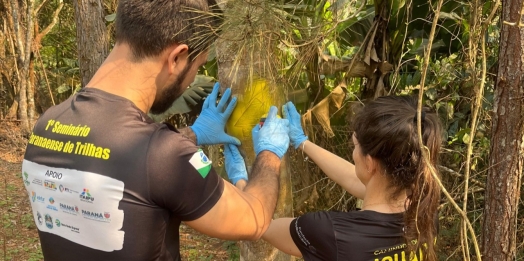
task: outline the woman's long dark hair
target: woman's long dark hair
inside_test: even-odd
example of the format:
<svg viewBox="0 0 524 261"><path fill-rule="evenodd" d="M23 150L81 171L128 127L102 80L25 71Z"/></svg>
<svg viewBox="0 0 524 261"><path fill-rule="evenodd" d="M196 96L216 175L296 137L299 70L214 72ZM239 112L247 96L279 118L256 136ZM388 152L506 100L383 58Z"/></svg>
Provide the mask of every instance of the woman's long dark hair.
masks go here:
<svg viewBox="0 0 524 261"><path fill-rule="evenodd" d="M364 155L369 155L379 161L384 172L391 184L391 193L392 199L397 198L403 190L407 191L408 198L404 215L405 223L405 235L406 243L410 252L420 251L425 256L424 260L436 260L435 247L437 210L440 198L440 188L430 171L430 166L426 165L422 157L417 130L417 99L407 96L385 96L380 97L366 105L356 116L354 120L354 127L355 135ZM436 166L438 160L441 141L441 129L439 120L436 114L431 112L428 107L423 107L421 118L422 134L422 141L429 151L431 165Z"/></svg>

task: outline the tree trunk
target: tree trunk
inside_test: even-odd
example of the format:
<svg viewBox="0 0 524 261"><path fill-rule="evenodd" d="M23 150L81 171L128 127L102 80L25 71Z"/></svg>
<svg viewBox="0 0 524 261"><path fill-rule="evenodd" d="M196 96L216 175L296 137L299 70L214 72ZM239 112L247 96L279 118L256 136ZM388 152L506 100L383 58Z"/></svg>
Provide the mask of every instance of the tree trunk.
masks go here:
<svg viewBox="0 0 524 261"><path fill-rule="evenodd" d="M18 109L17 116L21 123L21 127L22 131L29 132L30 132L30 128L28 115L27 104L27 86L28 84L27 73L22 71L20 73L21 79L19 83L20 85L20 91L18 97Z"/></svg>
<svg viewBox="0 0 524 261"><path fill-rule="evenodd" d="M29 62L28 75L29 75L28 79L27 90L27 110L28 120L30 124L30 126L34 126L33 125L36 120L35 113L35 87L36 83L35 70L34 59L35 58L31 57Z"/></svg>
<svg viewBox="0 0 524 261"><path fill-rule="evenodd" d="M75 15L77 30L77 35L76 39L78 48L79 65L80 73L82 80L82 87L85 87L107 56L109 49L109 39L104 20L105 14L101 1L102 0L74 0Z"/></svg>
<svg viewBox="0 0 524 261"><path fill-rule="evenodd" d="M14 49L18 67L19 74L18 85L19 83L18 104L18 117L21 122L21 128L24 133L29 133L31 126L29 121L27 103L27 91L30 90L29 85L29 72L31 52L31 48L33 37L33 28L34 24L33 20L34 0L27 0L25 4L24 8L20 8L18 1L11 1L8 7L6 4L7 9L10 28L13 35L12 39L15 41Z"/></svg>
<svg viewBox="0 0 524 261"><path fill-rule="evenodd" d="M35 6L35 0L25 0L25 3L21 1L8 1L2 0L3 10L2 16L7 18L4 22L5 31L8 32L11 39L10 49L14 57L14 70L16 73L16 82L13 83L17 99L15 104L18 104L17 112L18 118L21 122L22 131L29 133L32 127L35 116L34 89L34 66L33 62L34 58L33 51L40 47L40 41L44 35L49 32L56 22L59 13L63 5L62 1L53 14L53 21L37 37L35 42L35 30L38 31L38 26L35 27L39 12L46 2L40 2L39 6Z"/></svg>
<svg viewBox="0 0 524 261"><path fill-rule="evenodd" d="M495 89L494 106L494 113L492 121L492 136L491 140L490 165L487 179L483 227L483 259L488 260L516 260L516 237L518 205L520 190L521 177L523 169L523 152L522 143L524 132L523 123L524 107L524 27L518 26L521 21L520 12L523 6L523 0L502 1L502 24L500 41L499 68ZM516 25L507 24L504 22L515 23Z"/></svg>
<svg viewBox="0 0 524 261"><path fill-rule="evenodd" d="M261 116L269 110L269 106L274 105L280 109L285 102L286 92L282 87L278 88L274 80L275 68L271 61L276 62L274 50L276 41L271 39L271 34L256 38L257 32L263 32L264 22L257 18L261 14L263 2L253 1L249 2L239 1L231 1L225 8L225 27L221 30L225 33L220 37L216 47L218 68L218 77L220 81L222 90L228 87L232 87L232 93L239 98L237 111L241 102L258 90L262 90L261 97L257 96L261 102L256 104L251 103L250 111L257 110L262 113L255 119L242 119L251 122L241 132L243 137L238 137L242 142L241 150L244 155L249 172L255 158L251 136L251 128L259 122ZM240 242L240 260L249 260L266 261L295 260L290 256L283 253L264 241L260 240L255 242L245 241ZM293 217L292 205L291 182L288 157L284 156L282 162L280 176L280 191L274 217ZM253 28L248 20L228 22L228 19L238 19L238 17L251 17L256 25L263 28ZM248 33L253 32L252 36L248 35L240 41L231 39L238 39L240 34ZM228 123L228 132L231 133L230 125Z"/></svg>

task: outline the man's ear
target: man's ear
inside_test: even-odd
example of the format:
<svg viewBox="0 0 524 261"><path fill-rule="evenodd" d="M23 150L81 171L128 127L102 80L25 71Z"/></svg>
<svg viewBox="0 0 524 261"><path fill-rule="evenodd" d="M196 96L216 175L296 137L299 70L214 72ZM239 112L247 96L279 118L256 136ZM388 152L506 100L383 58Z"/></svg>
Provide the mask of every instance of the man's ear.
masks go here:
<svg viewBox="0 0 524 261"><path fill-rule="evenodd" d="M189 49L187 45L185 44L181 44L175 46L169 51L167 61L170 75L171 74L177 74L181 72L186 66L189 62Z"/></svg>

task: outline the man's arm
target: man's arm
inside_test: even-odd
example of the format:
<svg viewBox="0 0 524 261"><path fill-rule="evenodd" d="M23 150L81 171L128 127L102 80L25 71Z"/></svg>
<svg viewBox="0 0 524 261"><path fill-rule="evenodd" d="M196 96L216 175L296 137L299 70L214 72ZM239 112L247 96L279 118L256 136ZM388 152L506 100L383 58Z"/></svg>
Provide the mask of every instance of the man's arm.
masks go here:
<svg viewBox="0 0 524 261"><path fill-rule="evenodd" d="M222 195L218 202L207 213L195 220L184 222L189 226L200 232L210 236L223 239L234 240L246 239L247 240L258 240L267 229L271 221L277 201L279 185L279 177L281 160L277 155L269 151L262 151L257 157L253 168L252 177L243 191L235 187L228 182L224 182L224 190Z"/></svg>

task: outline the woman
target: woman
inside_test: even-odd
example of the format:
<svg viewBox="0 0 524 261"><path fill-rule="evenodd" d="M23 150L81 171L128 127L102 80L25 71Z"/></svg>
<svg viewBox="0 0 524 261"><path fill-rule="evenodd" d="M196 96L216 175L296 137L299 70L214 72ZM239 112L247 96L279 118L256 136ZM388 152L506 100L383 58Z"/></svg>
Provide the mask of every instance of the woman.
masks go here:
<svg viewBox="0 0 524 261"><path fill-rule="evenodd" d="M440 189L429 169L436 165L441 142L441 128L437 116L424 107L421 115L422 139L429 152L431 166L426 165L422 157L417 131L417 100L406 96L388 96L380 97L366 105L356 116L354 123L353 143L355 147L353 153L354 165L307 140L301 126L300 116L291 102L283 106L283 116L289 120L291 144L305 153L322 169L324 173L351 194L363 200L362 209L358 211L343 212L327 211L308 213L297 218L282 218L273 220L262 238L286 253L309 260L370 260L374 261L427 260L437 260L434 247L437 231L437 209L440 197ZM238 154L234 145L226 146L226 167L234 166L231 154ZM244 182L236 182L247 178L247 174L229 178L239 186ZM254 144L257 148L257 134L260 127L256 126L253 130ZM238 171L228 171L228 173L241 173Z"/></svg>

